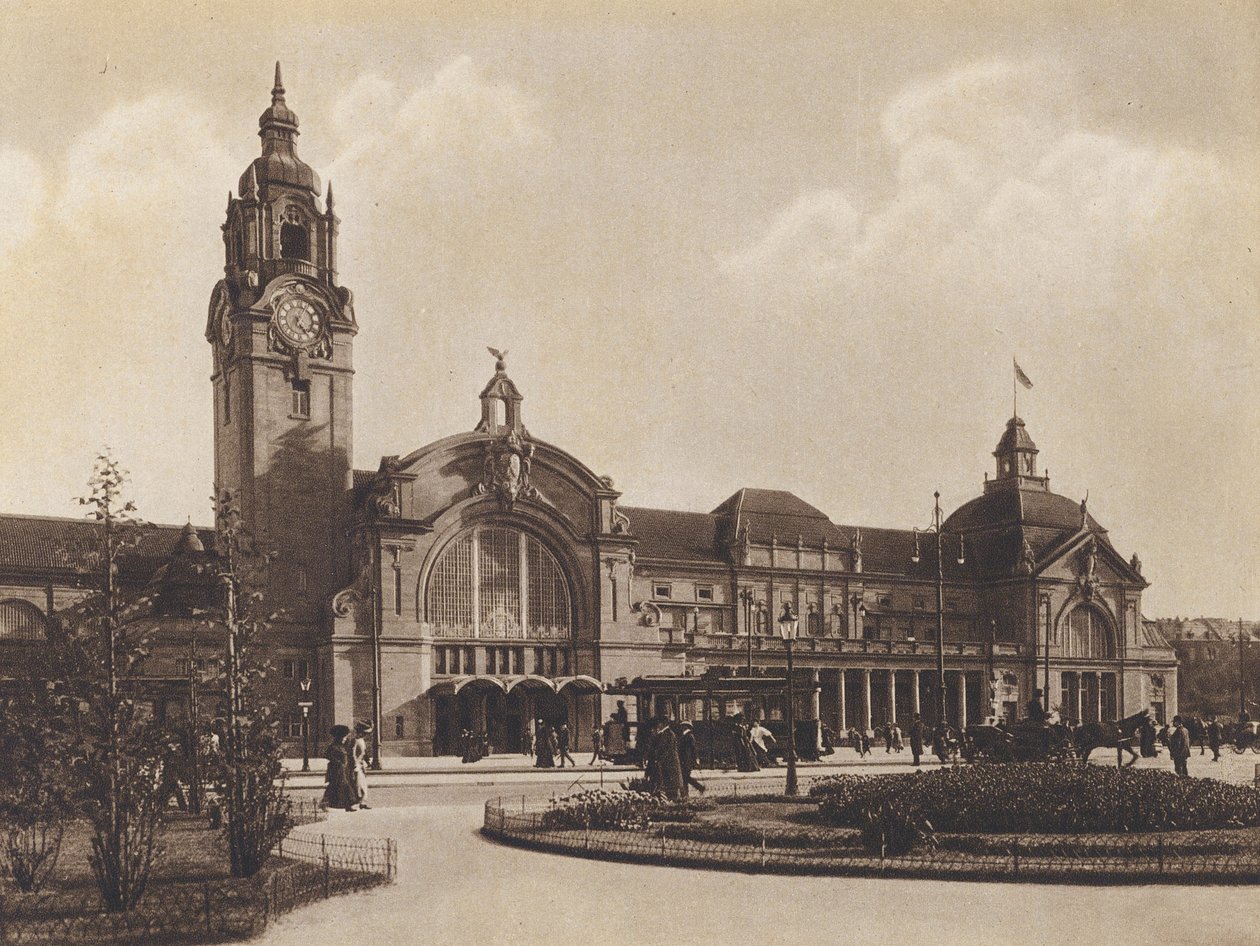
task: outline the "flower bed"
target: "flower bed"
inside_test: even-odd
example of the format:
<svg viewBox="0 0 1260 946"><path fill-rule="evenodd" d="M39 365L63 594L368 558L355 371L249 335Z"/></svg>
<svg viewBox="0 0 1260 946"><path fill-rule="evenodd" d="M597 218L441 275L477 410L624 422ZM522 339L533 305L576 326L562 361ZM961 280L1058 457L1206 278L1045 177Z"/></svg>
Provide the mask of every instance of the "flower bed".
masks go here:
<svg viewBox="0 0 1260 946"><path fill-rule="evenodd" d="M887 803L907 815L926 820L935 832L1044 833L1146 832L1197 829L1220 829L1260 825L1260 791L1208 779L1190 779L1159 771L1032 763L947 768L925 773L865 776L839 775L817 780L810 790L826 823L838 826L858 826L864 813Z"/></svg>

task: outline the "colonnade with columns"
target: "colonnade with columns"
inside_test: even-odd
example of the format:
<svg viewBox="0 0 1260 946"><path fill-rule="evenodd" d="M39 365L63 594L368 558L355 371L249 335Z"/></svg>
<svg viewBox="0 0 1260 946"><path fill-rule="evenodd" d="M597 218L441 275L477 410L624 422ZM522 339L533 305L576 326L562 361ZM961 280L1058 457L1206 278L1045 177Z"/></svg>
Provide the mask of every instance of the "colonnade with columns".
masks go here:
<svg viewBox="0 0 1260 946"><path fill-rule="evenodd" d="M935 670L890 668L821 669L822 696L822 717L841 732L851 727L863 730L894 723L906 729L917 712L929 725L935 722L937 703L937 676ZM964 728L970 722L978 722L987 713L986 672L981 670L946 670L945 677L947 722Z"/></svg>

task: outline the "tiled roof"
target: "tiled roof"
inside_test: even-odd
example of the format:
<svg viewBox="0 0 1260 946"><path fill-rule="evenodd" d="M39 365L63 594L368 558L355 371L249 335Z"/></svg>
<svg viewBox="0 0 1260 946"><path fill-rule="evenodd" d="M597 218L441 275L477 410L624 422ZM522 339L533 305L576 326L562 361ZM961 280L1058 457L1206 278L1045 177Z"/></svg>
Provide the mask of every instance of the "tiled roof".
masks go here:
<svg viewBox="0 0 1260 946"><path fill-rule="evenodd" d="M0 514L0 573L59 572L74 573L76 564L94 549L99 525L91 520ZM140 546L122 560L122 568L129 577L147 577L165 559L180 540L182 526L156 526L144 534ZM212 543L212 530L202 529L198 531L205 543Z"/></svg>
<svg viewBox="0 0 1260 946"><path fill-rule="evenodd" d="M712 562L727 562L719 541L720 517L712 514L694 513L636 507L619 507L630 519L630 531L640 542L637 554L650 558Z"/></svg>
<svg viewBox="0 0 1260 946"><path fill-rule="evenodd" d="M832 523L825 513L787 491L744 488L726 500L713 513L725 518L732 537L740 535L747 522L751 540L758 544L769 544L773 538L785 545L794 545L798 536L807 548L820 548L824 541L833 549L848 549L851 545L853 534L851 529L846 532Z"/></svg>

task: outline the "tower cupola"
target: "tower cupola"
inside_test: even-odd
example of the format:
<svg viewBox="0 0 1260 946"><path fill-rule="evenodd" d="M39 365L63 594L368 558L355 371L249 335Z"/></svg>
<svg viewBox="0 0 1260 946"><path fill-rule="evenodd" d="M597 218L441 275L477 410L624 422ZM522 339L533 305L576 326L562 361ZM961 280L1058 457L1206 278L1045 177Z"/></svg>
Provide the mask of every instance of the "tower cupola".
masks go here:
<svg viewBox="0 0 1260 946"><path fill-rule="evenodd" d="M993 454L996 460L996 479L985 482L986 490L1011 486L1048 490L1048 476L1039 476L1037 469L1038 448L1027 431L1023 419L1014 415L1007 423L1006 428Z"/></svg>

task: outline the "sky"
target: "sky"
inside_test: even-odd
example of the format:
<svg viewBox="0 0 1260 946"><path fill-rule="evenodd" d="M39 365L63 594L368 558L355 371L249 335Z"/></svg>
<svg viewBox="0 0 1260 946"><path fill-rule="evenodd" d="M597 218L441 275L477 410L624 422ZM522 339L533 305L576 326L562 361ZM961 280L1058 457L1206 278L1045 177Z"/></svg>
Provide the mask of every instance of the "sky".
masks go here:
<svg viewBox="0 0 1260 946"><path fill-rule="evenodd" d="M73 516L94 456L105 445L130 469L140 510L154 522L209 521L213 444L210 347L203 336L210 292L222 272L225 195L258 151L257 127L278 58L300 127L299 154L336 187L341 281L356 293L355 466L365 468L477 423L477 394L494 370L486 346L506 349L530 431L614 479L625 504L708 511L743 485L792 490L842 524L927 526L937 488L948 512L978 493L1011 408L1013 356L1035 383L1018 401L1054 491L1088 502L1121 553L1144 561L1146 615L1260 616L1260 405L1257 251L1260 247L1260 6L1253 3L772 3L618 4L70 3L0 0L0 280L0 324L10 352L0 377L0 511Z"/></svg>

